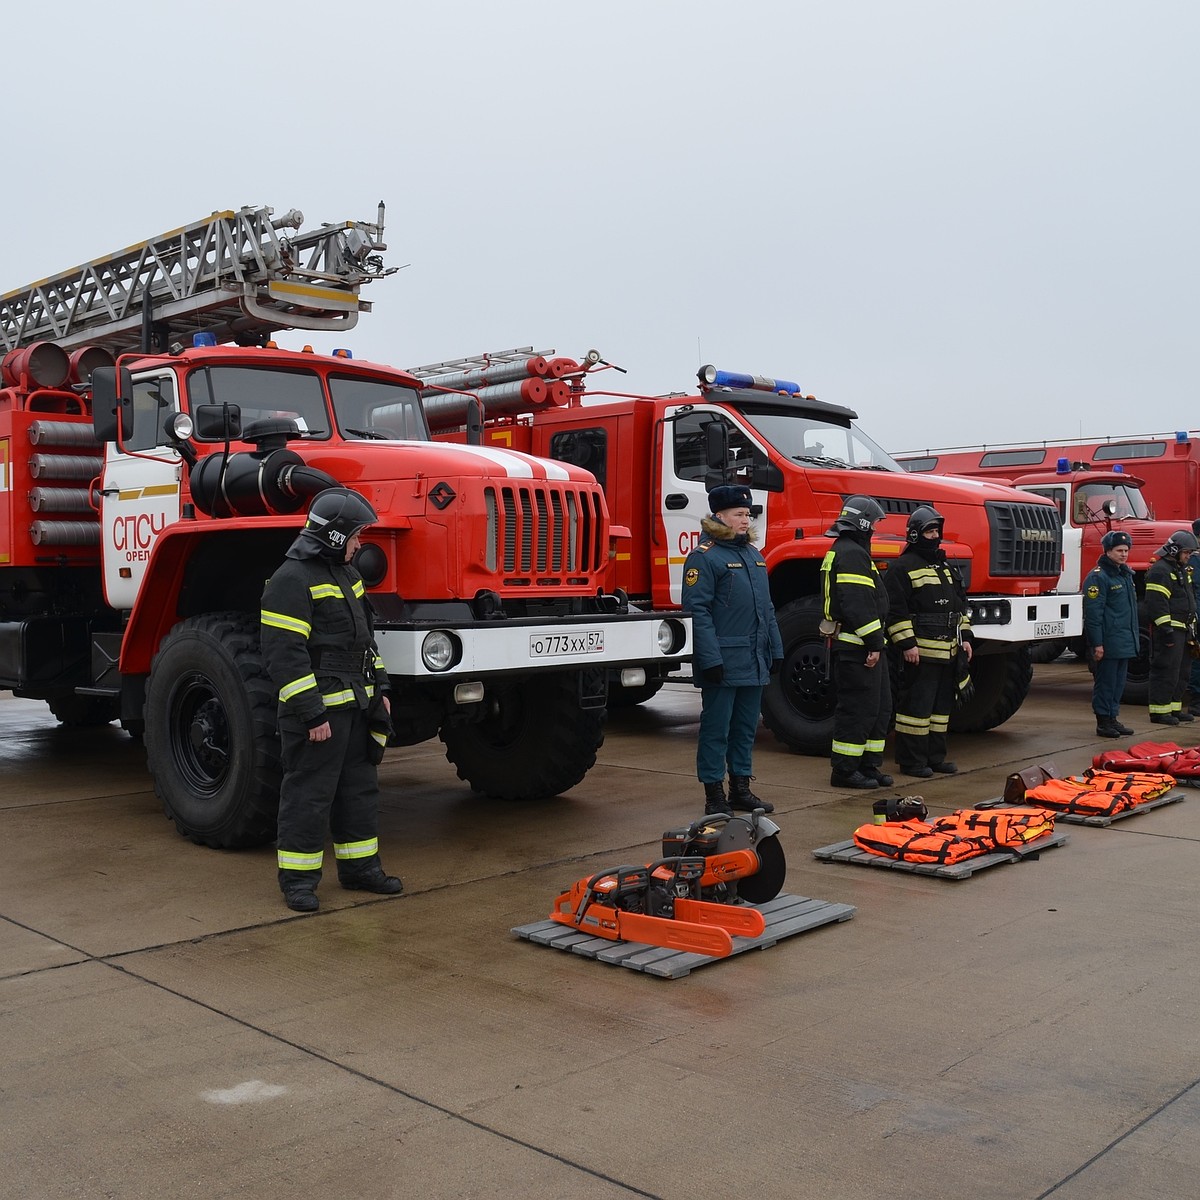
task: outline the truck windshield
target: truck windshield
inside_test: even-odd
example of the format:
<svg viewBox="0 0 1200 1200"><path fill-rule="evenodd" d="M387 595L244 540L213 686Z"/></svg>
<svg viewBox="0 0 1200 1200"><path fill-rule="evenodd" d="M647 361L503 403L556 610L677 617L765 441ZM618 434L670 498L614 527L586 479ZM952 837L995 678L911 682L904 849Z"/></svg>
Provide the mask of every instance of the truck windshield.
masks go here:
<svg viewBox="0 0 1200 1200"><path fill-rule="evenodd" d="M809 468L843 469L848 468L901 472L902 468L855 425L844 426L793 413L763 410L742 412L744 417L762 437L774 446L780 454Z"/></svg>
<svg viewBox="0 0 1200 1200"><path fill-rule="evenodd" d="M340 374L329 376L329 386L338 427L345 437L352 439L429 441L429 435L420 399L415 390L385 380Z"/></svg>
<svg viewBox="0 0 1200 1200"><path fill-rule="evenodd" d="M1130 518L1149 519L1151 514L1139 487L1132 484L1116 484L1096 482L1081 484L1075 491L1076 522L1081 523L1103 519L1106 515L1116 519ZM1110 500L1115 507L1115 511L1105 512L1105 504Z"/></svg>
<svg viewBox="0 0 1200 1200"><path fill-rule="evenodd" d="M327 438L330 433L330 424L320 376L314 371L238 366L212 366L194 370L188 375L187 387L190 406L194 412L197 405L226 403L240 407L242 428L246 429L255 422L265 420L293 420L302 435L309 438Z"/></svg>

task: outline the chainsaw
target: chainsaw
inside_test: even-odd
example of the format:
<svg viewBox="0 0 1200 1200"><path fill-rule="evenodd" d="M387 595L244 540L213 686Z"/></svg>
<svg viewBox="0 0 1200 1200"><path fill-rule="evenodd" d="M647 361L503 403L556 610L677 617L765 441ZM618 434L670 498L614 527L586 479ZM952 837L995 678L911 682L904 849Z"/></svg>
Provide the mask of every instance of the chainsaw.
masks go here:
<svg viewBox="0 0 1200 1200"><path fill-rule="evenodd" d="M778 895L787 866L777 837L778 827L758 812L746 817L719 814L663 834L664 857L647 865L611 867L579 880L556 899L549 919L607 940L633 942L721 958L733 953L732 937L757 937L765 931L765 918L757 908L737 906L738 899L761 904Z"/></svg>

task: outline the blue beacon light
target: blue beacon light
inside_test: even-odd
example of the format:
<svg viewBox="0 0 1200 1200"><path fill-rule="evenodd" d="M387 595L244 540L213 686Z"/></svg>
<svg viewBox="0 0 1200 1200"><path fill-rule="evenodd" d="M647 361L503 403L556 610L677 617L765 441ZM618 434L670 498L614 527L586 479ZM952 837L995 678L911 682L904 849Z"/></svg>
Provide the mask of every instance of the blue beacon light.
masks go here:
<svg viewBox="0 0 1200 1200"><path fill-rule="evenodd" d="M714 387L756 390L777 393L781 392L790 394L799 393L801 389L798 383L742 373L722 371L708 364L698 371L698 377L702 383Z"/></svg>
<svg viewBox="0 0 1200 1200"><path fill-rule="evenodd" d="M1064 457L1058 457L1056 464L1056 473L1061 474L1066 474L1070 473L1070 462L1068 458Z"/></svg>
<svg viewBox="0 0 1200 1200"><path fill-rule="evenodd" d="M208 332L194 333L192 343L194 348L207 347L214 347L218 344L215 334Z"/></svg>

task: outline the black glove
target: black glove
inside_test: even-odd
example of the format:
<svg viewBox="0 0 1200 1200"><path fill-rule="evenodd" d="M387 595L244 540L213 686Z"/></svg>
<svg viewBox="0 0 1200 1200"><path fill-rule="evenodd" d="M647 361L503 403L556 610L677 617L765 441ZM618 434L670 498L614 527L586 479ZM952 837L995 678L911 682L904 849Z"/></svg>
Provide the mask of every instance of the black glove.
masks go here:
<svg viewBox="0 0 1200 1200"><path fill-rule="evenodd" d="M722 664L717 666L706 668L701 673L703 682L711 686L715 686L720 685L723 681L724 673Z"/></svg>
<svg viewBox="0 0 1200 1200"><path fill-rule="evenodd" d="M1164 649L1173 649L1175 644L1174 631L1169 627L1164 627L1157 630L1158 645Z"/></svg>
<svg viewBox="0 0 1200 1200"><path fill-rule="evenodd" d="M783 663L782 658L773 660L769 669L769 673L771 677L775 677L780 673Z"/></svg>

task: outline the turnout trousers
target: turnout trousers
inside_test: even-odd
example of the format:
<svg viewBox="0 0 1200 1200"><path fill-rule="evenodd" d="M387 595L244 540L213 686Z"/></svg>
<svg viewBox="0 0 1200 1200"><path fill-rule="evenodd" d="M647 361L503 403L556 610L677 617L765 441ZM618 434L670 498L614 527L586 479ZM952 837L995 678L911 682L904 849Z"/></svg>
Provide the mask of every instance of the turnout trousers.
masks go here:
<svg viewBox="0 0 1200 1200"><path fill-rule="evenodd" d="M1182 629L1176 630L1172 648L1165 648L1157 640L1153 644L1150 663L1148 700L1150 715L1177 715L1183 708L1182 702L1187 690L1192 661L1185 648L1186 633Z"/></svg>
<svg viewBox="0 0 1200 1200"><path fill-rule="evenodd" d="M955 694L956 677L954 661L924 661L917 664L904 664L896 707L895 759L900 769L906 772L926 766L934 766L945 761L947 752L947 731Z"/></svg>
<svg viewBox="0 0 1200 1200"><path fill-rule="evenodd" d="M1106 655L1098 662L1093 662L1094 675L1093 684L1092 707L1098 721L1118 719L1120 704L1128 673L1129 659L1115 658Z"/></svg>
<svg viewBox="0 0 1200 1200"><path fill-rule="evenodd" d="M865 666L865 647L840 644L834 646L834 679L836 690L831 766L838 774L850 774L864 766L877 768L882 765L885 740L891 712L891 691L887 657L884 653L873 669Z"/></svg>
<svg viewBox="0 0 1200 1200"><path fill-rule="evenodd" d="M752 776L752 752L759 721L763 686L730 687L726 686L701 687L702 708L697 749L697 777L703 783L724 781L727 767L729 775Z"/></svg>
<svg viewBox="0 0 1200 1200"><path fill-rule="evenodd" d="M279 808L277 854L280 889L302 883L315 889L321 878L323 853L328 830L332 832L339 878L346 879L364 870L378 859L378 785L376 767L368 758L370 742L366 711L355 707L328 711L332 737L322 742L309 741L306 730L281 727L281 739L284 768Z"/></svg>

